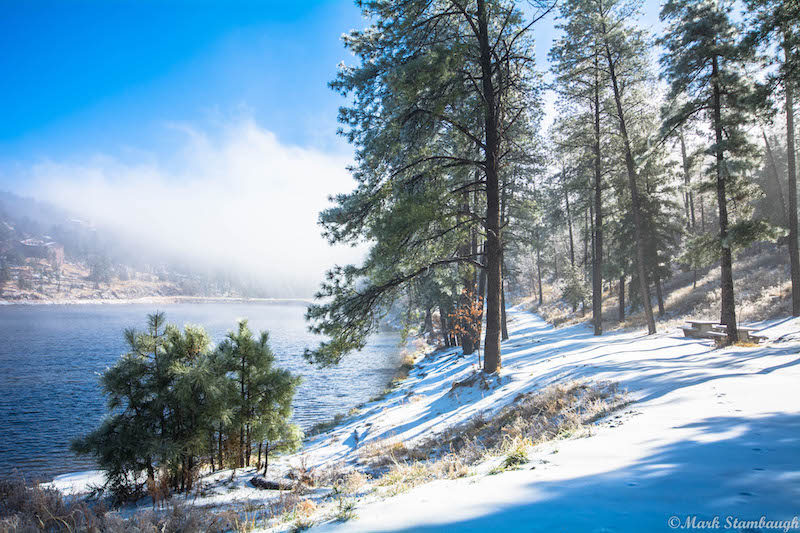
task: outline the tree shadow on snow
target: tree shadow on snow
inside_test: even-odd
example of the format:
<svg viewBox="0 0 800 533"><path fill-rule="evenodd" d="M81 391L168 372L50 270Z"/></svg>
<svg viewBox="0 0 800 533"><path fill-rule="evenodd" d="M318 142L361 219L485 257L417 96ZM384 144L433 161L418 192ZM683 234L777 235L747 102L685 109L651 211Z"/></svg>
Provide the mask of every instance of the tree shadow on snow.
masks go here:
<svg viewBox="0 0 800 533"><path fill-rule="evenodd" d="M732 417L713 417L675 429L695 429L699 435L666 446L620 470L555 482L533 482L526 486L521 498L524 502L492 507L492 511L471 519L448 522L438 516L435 525L417 525L407 530L421 532L446 531L450 532L487 531L610 531L619 532L672 531L666 521L672 516L698 515L698 519L710 519L719 514L724 529L726 515L756 521L762 516L775 520L792 519L798 512L797 503L800 499L800 415L781 413L759 418ZM475 502L479 507L482 502L478 492ZM481 491L480 485L475 485L474 491Z"/></svg>

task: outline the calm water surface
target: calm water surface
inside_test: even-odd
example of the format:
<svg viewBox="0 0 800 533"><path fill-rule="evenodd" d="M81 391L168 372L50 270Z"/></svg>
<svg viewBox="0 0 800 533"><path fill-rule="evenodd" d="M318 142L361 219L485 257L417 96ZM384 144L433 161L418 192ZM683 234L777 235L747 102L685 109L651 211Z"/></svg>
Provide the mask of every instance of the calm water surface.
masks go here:
<svg viewBox="0 0 800 533"><path fill-rule="evenodd" d="M126 327L146 328L146 314L156 311L151 304L99 305L65 306L0 306L0 476L16 468L27 474L45 479L63 473L94 468L92 461L74 456L69 450L69 441L98 424L105 412L105 402L98 383L98 374L116 361L126 348L122 333ZM307 363L302 357L304 349L315 345L320 339L308 332L303 317L307 305L299 302L262 303L162 304L157 309L166 312L168 321L177 325L196 324L204 326L218 343L240 318L248 318L252 331L268 330L278 364L304 376L295 400L294 421L306 428L369 399L384 389L401 360L398 334L382 334L374 337L364 351L349 355L338 368L320 369Z"/></svg>

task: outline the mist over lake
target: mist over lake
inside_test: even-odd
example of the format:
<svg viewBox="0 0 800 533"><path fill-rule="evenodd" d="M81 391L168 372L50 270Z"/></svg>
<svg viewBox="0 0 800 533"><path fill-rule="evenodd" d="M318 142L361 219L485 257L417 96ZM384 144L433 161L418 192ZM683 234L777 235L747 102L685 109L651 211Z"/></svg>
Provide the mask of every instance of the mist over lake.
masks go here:
<svg viewBox="0 0 800 533"><path fill-rule="evenodd" d="M147 314L158 310L166 312L168 321L179 326L194 324L205 327L215 343L219 343L240 318L248 318L253 331L268 330L277 365L304 376L294 401L294 421L304 429L347 410L382 392L402 360L399 335L388 332L375 336L364 351L348 356L338 367L323 369L306 363L302 356L303 350L316 344L320 338L308 332L303 317L307 305L302 302L262 303L148 304L94 305L0 306L0 420L4 421L0 435L0 474L6 474L16 468L30 476L49 478L62 473L95 468L91 460L74 456L69 449L70 440L87 432L98 424L106 413L105 400L99 386L99 375L127 350L122 331L129 326L144 329Z"/></svg>

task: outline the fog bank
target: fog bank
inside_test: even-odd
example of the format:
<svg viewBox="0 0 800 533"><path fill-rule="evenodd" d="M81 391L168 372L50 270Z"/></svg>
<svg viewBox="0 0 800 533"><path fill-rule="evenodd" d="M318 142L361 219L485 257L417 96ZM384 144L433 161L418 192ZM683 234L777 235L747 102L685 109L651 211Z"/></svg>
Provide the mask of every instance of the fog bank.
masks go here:
<svg viewBox="0 0 800 533"><path fill-rule="evenodd" d="M328 195L352 190L353 181L346 170L351 156L282 144L276 136L249 118L235 120L210 131L183 124L172 125L180 134L180 147L169 155L144 153L133 163L102 154L76 161L46 161L31 167L28 185L21 192L72 211L80 218L113 230L144 249L184 260L197 269L225 269L253 277L276 290L275 296L311 296L325 270L336 263L357 261L363 252L349 247L330 247L320 235L317 213L329 205Z"/></svg>

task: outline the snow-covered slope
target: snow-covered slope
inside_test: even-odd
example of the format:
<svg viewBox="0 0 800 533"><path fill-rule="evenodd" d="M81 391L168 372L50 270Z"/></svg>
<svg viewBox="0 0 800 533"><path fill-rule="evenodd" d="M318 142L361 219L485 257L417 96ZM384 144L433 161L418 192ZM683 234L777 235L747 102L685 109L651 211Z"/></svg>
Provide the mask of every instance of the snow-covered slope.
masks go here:
<svg viewBox="0 0 800 533"><path fill-rule="evenodd" d="M301 453L281 459L270 467L271 476L281 475L291 465L303 464L318 469L354 465L365 449L378 442L402 442L407 446L469 419L478 412L491 413L512 402L521 393L535 391L550 384L576 380L613 381L628 390L634 404L594 425L591 437L555 440L535 447L520 470L488 475L488 468L476 468L477 474L459 479L434 481L388 499L380 493L362 494L354 513L359 517L345 522L326 522L325 502L331 490L318 488L305 496L321 504L316 531L579 531L634 532L671 530L670 519L684 526L694 515L697 520L719 518L723 530L729 517L744 520L787 520L800 513L800 318L756 324L769 339L766 345L715 350L711 341L685 338L678 329L647 336L640 332L619 332L596 337L584 326L554 329L537 316L514 308L510 312L511 339L503 343L503 368L498 377L489 378L489 387L452 385L479 375L476 355L464 357L457 348L433 354L418 362L409 377L384 398L371 403L334 430L311 439ZM236 472L221 472L202 480L207 489L184 500L187 505L218 508L266 504L278 497L275 491L260 491L251 486L252 468ZM58 478L54 484L68 492L79 492L94 475ZM281 520L275 527L284 531L293 524Z"/></svg>
<svg viewBox="0 0 800 533"><path fill-rule="evenodd" d="M537 448L530 463L518 471L452 480L435 481L395 497L368 503L357 508L358 520L318 525L319 531L671 531L669 520L718 519L725 530L727 518L785 520L800 514L800 319L759 324L771 342L758 347L714 350L711 341L684 338L679 331L666 331L653 336L627 332L595 337L583 326L555 330L535 315L512 310L511 338L505 343L501 386L483 397L453 399L447 392L451 384L471 371L470 362L444 356L420 366L387 402L373 405L364 416L312 444L309 453L318 462L349 459L356 444L390 435L406 441L465 419L475 412L511 401L517 393L572 379L615 380L628 389L635 404L623 415L612 415L611 423L599 424L592 437L548 443ZM421 400L402 401L412 390Z"/></svg>

